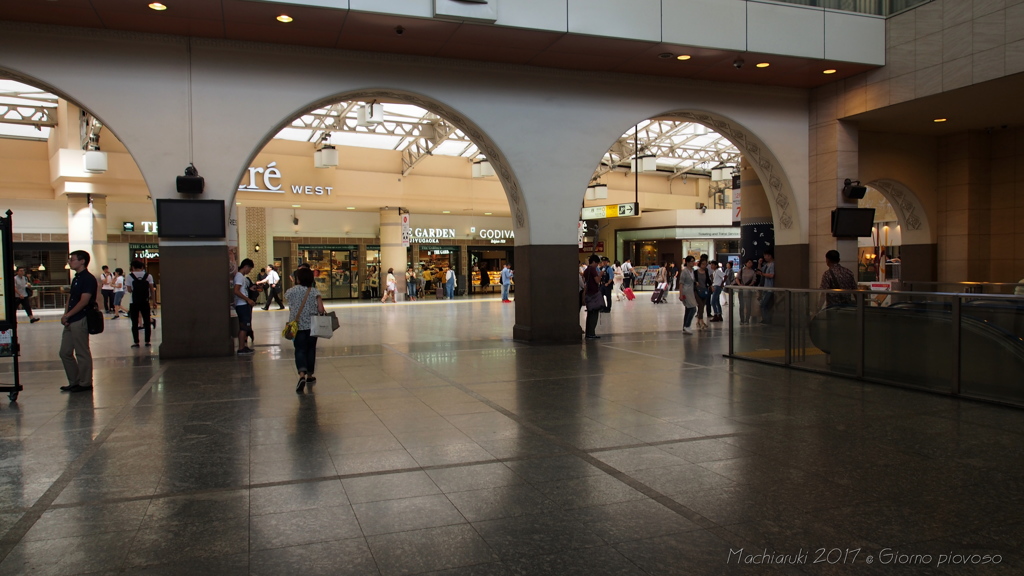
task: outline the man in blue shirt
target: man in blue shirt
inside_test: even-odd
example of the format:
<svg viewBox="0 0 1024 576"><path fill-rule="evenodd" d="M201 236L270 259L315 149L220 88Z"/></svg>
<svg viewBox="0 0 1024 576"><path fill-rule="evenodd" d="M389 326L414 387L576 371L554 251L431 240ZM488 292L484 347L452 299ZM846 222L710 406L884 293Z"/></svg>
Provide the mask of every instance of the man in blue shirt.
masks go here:
<svg viewBox="0 0 1024 576"><path fill-rule="evenodd" d="M61 318L61 322L64 327L59 354L68 380L68 385L60 387L62 391L70 392L91 391L93 386L92 361L86 312L89 307L95 306L98 289L97 279L88 271L91 254L82 250L77 250L70 253L68 264L75 275L70 288L70 296L66 312Z"/></svg>
<svg viewBox="0 0 1024 576"><path fill-rule="evenodd" d="M508 263L505 263L500 276L502 295L502 303L510 303L509 295L510 287L513 276L513 272Z"/></svg>

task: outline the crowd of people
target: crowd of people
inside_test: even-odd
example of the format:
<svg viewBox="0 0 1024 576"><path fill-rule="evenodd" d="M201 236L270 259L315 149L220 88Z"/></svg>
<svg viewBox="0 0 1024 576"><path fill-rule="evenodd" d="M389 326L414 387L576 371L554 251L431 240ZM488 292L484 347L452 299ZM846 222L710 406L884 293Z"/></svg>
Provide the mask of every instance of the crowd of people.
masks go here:
<svg viewBox="0 0 1024 576"><path fill-rule="evenodd" d="M682 333L694 335L695 330L707 330L710 323L723 322L723 292L726 286L771 288L775 286L776 273L774 252L771 248L764 250L760 258L744 258L738 272L734 271L731 262L711 260L704 253L698 259L691 255L686 256L682 266L678 268L671 261L645 271L653 276L654 289L651 301L657 303L665 302L664 293L678 290L678 298L684 308ZM632 263L628 259L622 263L593 255L580 268L579 306L587 311L584 333L587 339L599 338L595 331L601 313L611 313L612 302L627 299L627 291L636 280ZM740 326L751 324L756 300L760 324L769 325L774 321L775 293L771 290L737 290ZM827 270L821 278L820 289L856 290L858 286L852 271L840 265L840 252L831 249L826 255ZM854 300L847 294L830 294L825 296L825 304L829 306L850 304Z"/></svg>

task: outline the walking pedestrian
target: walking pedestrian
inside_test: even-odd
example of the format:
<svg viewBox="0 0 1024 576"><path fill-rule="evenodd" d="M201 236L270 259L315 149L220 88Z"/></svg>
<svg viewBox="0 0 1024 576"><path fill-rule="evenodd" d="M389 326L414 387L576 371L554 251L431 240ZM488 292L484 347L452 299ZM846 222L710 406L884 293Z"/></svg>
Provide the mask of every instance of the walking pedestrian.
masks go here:
<svg viewBox="0 0 1024 576"><path fill-rule="evenodd" d="M140 323L144 326L145 347L151 347L152 322L150 318L151 308L155 308L156 302L153 276L146 271L141 260L133 260L126 284L126 289L131 295L131 303L129 307L129 316L132 326L133 343L131 348L140 348L139 335Z"/></svg>
<svg viewBox="0 0 1024 576"><path fill-rule="evenodd" d="M267 265L266 270L267 276L260 282L266 285L266 302L262 310L268 310L272 301L276 300L280 310L284 310L284 305L281 298L281 288L280 284L281 280L280 276L273 265Z"/></svg>
<svg viewBox="0 0 1024 576"><path fill-rule="evenodd" d="M19 267L14 278L15 288L15 311L19 305L25 310L31 324L40 321L33 313L30 301L32 286L30 279L26 275L26 271L25 267Z"/></svg>
<svg viewBox="0 0 1024 576"><path fill-rule="evenodd" d="M318 338L311 336L311 317L318 313L322 314L326 312L323 303L322 298L317 289L313 287L314 276L311 270L305 269L299 269L294 273L297 284L288 290L285 295L290 312L289 321L298 321L298 330L293 340L296 368L299 378L296 388L296 393L303 393L306 386L316 383L315 371L316 357L316 349Z"/></svg>

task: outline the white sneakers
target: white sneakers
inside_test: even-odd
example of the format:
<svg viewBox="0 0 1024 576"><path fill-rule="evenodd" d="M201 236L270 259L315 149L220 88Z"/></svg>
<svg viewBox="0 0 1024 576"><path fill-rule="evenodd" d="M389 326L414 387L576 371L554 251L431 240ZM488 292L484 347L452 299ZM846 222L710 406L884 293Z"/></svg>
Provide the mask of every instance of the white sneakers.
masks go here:
<svg viewBox="0 0 1024 576"><path fill-rule="evenodd" d="M681 330L686 334L694 334L694 332L692 329L685 327Z"/></svg>

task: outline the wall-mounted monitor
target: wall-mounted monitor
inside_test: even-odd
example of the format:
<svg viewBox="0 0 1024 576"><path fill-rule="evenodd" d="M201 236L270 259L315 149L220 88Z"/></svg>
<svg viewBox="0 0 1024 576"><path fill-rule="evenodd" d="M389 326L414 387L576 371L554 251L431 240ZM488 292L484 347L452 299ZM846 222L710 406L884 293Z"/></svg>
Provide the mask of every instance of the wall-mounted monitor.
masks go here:
<svg viewBox="0 0 1024 576"><path fill-rule="evenodd" d="M158 236L162 238L203 239L217 239L226 237L225 211L224 202L220 200L157 199L156 208L158 224Z"/></svg>
<svg viewBox="0 0 1024 576"><path fill-rule="evenodd" d="M832 235L839 238L866 237L871 237L875 211L873 208L836 208L832 213Z"/></svg>

